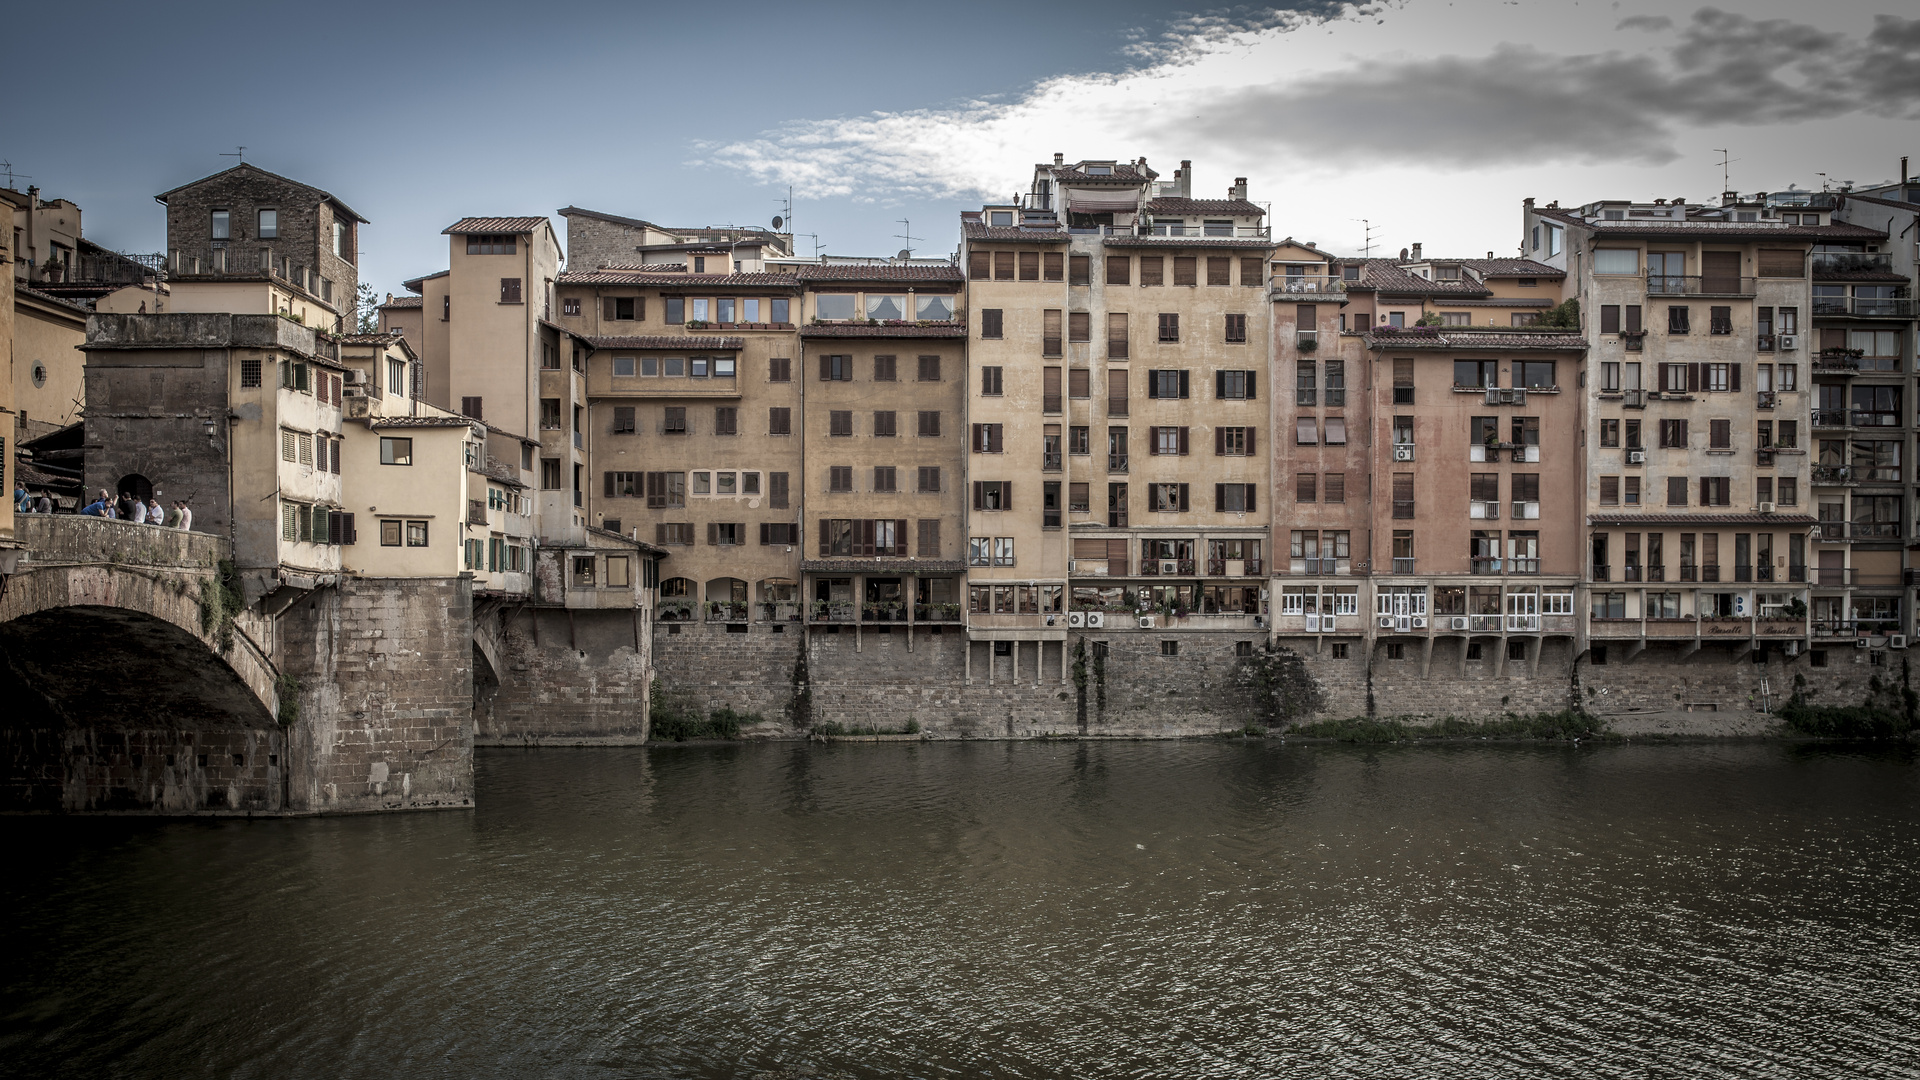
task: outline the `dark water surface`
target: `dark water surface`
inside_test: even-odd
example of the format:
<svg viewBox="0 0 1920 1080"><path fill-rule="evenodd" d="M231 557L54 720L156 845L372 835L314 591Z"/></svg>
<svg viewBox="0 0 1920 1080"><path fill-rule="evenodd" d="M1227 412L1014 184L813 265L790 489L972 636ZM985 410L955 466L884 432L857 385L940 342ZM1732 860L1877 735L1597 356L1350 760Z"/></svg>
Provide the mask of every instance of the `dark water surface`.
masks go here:
<svg viewBox="0 0 1920 1080"><path fill-rule="evenodd" d="M1893 1077L1920 1073L1920 770L1911 753L1758 745L1565 748L1491 744L1406 748L1179 742L790 745L481 752L477 811L305 820L0 819L10 858L0 889L0 1075L109 1077L1357 1076Z"/></svg>

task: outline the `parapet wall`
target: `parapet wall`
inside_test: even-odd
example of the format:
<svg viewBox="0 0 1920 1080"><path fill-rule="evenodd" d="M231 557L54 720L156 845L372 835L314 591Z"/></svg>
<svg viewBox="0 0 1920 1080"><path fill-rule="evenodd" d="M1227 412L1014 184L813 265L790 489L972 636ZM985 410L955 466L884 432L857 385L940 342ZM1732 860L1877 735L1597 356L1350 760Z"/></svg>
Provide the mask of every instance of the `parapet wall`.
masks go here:
<svg viewBox="0 0 1920 1080"><path fill-rule="evenodd" d="M654 665L645 644L649 626L644 613L636 609L568 609L487 606L479 613L476 639L475 738L478 745L615 745L644 742L648 731L649 687Z"/></svg>

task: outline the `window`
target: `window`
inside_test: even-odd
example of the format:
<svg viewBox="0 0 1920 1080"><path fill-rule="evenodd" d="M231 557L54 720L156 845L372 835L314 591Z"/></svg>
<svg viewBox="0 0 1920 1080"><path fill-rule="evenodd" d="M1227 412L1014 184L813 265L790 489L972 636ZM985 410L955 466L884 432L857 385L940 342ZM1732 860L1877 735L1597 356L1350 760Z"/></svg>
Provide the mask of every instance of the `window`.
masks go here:
<svg viewBox="0 0 1920 1080"><path fill-rule="evenodd" d="M788 474L784 472L768 473L768 499L770 508L779 509L789 508L789 483Z"/></svg>
<svg viewBox="0 0 1920 1080"><path fill-rule="evenodd" d="M1155 512L1185 512L1189 509L1188 496L1189 485L1182 483L1157 483L1148 485L1149 509Z"/></svg>
<svg viewBox="0 0 1920 1080"><path fill-rule="evenodd" d="M714 435L719 436L730 436L737 435L737 407L721 406L715 408L715 420Z"/></svg>
<svg viewBox="0 0 1920 1080"><path fill-rule="evenodd" d="M918 534L917 555L921 558L939 558L941 554L940 531L940 522L936 519L928 520L918 520Z"/></svg>
<svg viewBox="0 0 1920 1080"><path fill-rule="evenodd" d="M986 339L1001 339L1003 335L1003 309L981 309L981 338Z"/></svg>
<svg viewBox="0 0 1920 1080"><path fill-rule="evenodd" d="M518 304L522 302L521 291L521 278L500 278L500 304Z"/></svg>
<svg viewBox="0 0 1920 1080"><path fill-rule="evenodd" d="M684 435L689 433L687 424L685 407L669 406L664 408L662 433L672 435Z"/></svg>
<svg viewBox="0 0 1920 1080"><path fill-rule="evenodd" d="M560 460L556 459L541 459L541 487L545 490L558 490L561 486Z"/></svg>
<svg viewBox="0 0 1920 1080"><path fill-rule="evenodd" d="M385 465L395 465L410 466L412 462L412 438L381 437L380 442L381 463Z"/></svg>
<svg viewBox="0 0 1920 1080"><path fill-rule="evenodd" d="M918 411L918 418L917 435L921 437L934 438L940 437L941 433L940 411Z"/></svg>
<svg viewBox="0 0 1920 1080"><path fill-rule="evenodd" d="M1329 407L1343 407L1345 403L1344 360L1330 359L1326 361L1324 396L1323 403ZM1248 373L1249 379L1252 373Z"/></svg>
<svg viewBox="0 0 1920 1080"><path fill-rule="evenodd" d="M1091 257L1086 255L1074 255L1069 257L1068 281L1069 285L1089 285L1091 281Z"/></svg>
<svg viewBox="0 0 1920 1080"><path fill-rule="evenodd" d="M516 237L511 234L468 234L467 239L467 255L516 254Z"/></svg>
<svg viewBox="0 0 1920 1080"><path fill-rule="evenodd" d="M1251 370L1223 370L1216 372L1216 397L1225 400L1249 400L1255 398L1255 372Z"/></svg>
<svg viewBox="0 0 1920 1080"><path fill-rule="evenodd" d="M791 435L791 407L769 407L769 435Z"/></svg>
<svg viewBox="0 0 1920 1080"><path fill-rule="evenodd" d="M1604 448L1617 448L1619 444L1620 423L1619 419L1601 419L1600 424L1600 446Z"/></svg>
<svg viewBox="0 0 1920 1080"><path fill-rule="evenodd" d="M939 467L922 466L917 468L917 476L916 491L923 493L938 493L941 489L941 471Z"/></svg>
<svg viewBox="0 0 1920 1080"><path fill-rule="evenodd" d="M1247 342L1246 318L1245 314L1226 314L1225 319L1225 343L1243 343Z"/></svg>
<svg viewBox="0 0 1920 1080"><path fill-rule="evenodd" d="M1153 255L1140 257L1140 286L1164 286L1164 275L1165 265L1163 256Z"/></svg>
<svg viewBox="0 0 1920 1080"><path fill-rule="evenodd" d="M820 381L853 381L853 359L851 355L832 354L820 356Z"/></svg>
<svg viewBox="0 0 1920 1080"><path fill-rule="evenodd" d="M1325 417L1324 441L1326 445L1343 445L1347 442L1344 417Z"/></svg>
<svg viewBox="0 0 1920 1080"><path fill-rule="evenodd" d="M1296 420L1296 445L1318 445L1317 418L1310 416L1299 416Z"/></svg>
<svg viewBox="0 0 1920 1080"><path fill-rule="evenodd" d="M1244 457L1252 455L1255 441L1254 428L1236 426L1234 427L1216 427L1216 456L1229 456Z"/></svg>
<svg viewBox="0 0 1920 1080"><path fill-rule="evenodd" d="M1689 333L1689 308L1685 306L1668 306L1668 333L1672 335L1683 335Z"/></svg>
<svg viewBox="0 0 1920 1080"><path fill-rule="evenodd" d="M1128 380L1126 369L1110 369L1107 374L1107 414L1111 417L1124 417L1129 415Z"/></svg>
<svg viewBox="0 0 1920 1080"><path fill-rule="evenodd" d="M256 356L242 359L241 366L241 388L257 388L262 386L262 360Z"/></svg>
<svg viewBox="0 0 1920 1080"><path fill-rule="evenodd" d="M1173 285L1178 286L1192 286L1197 285L1197 258L1192 256L1175 256L1173 260L1174 268L1174 275Z"/></svg>
<svg viewBox="0 0 1920 1080"><path fill-rule="evenodd" d="M618 435L624 434L629 435L636 433L636 409L631 406L616 406L613 411L614 417L611 433Z"/></svg>
<svg viewBox="0 0 1920 1080"><path fill-rule="evenodd" d="M1068 340L1075 343L1091 341L1091 312L1070 312L1068 316Z"/></svg>
<svg viewBox="0 0 1920 1080"><path fill-rule="evenodd" d="M211 212L210 225L210 238L216 240L225 240L230 238L230 212L221 208Z"/></svg>
<svg viewBox="0 0 1920 1080"><path fill-rule="evenodd" d="M1024 281L1030 281L1039 280L1039 251L1022 251L1018 253L1019 272L1018 279Z"/></svg>
<svg viewBox="0 0 1920 1080"><path fill-rule="evenodd" d="M1256 485L1248 484L1215 484L1216 511L1224 513L1252 513L1256 511Z"/></svg>
<svg viewBox="0 0 1920 1080"><path fill-rule="evenodd" d="M1131 258L1127 256L1121 255L1108 255L1106 259L1106 278L1105 283L1109 285L1130 285Z"/></svg>
<svg viewBox="0 0 1920 1080"><path fill-rule="evenodd" d="M981 391L982 396L1001 396L1003 382L1002 378L1003 368L999 366L982 366L981 371L982 378Z"/></svg>
<svg viewBox="0 0 1920 1080"><path fill-rule="evenodd" d="M1535 389L1551 389L1557 386L1555 379L1555 366L1553 362L1525 361L1512 362L1513 384L1516 388Z"/></svg>
<svg viewBox="0 0 1920 1080"><path fill-rule="evenodd" d="M1148 397L1159 399L1184 399L1189 397L1189 381L1188 372L1184 370L1159 370L1149 372Z"/></svg>
<svg viewBox="0 0 1920 1080"><path fill-rule="evenodd" d="M561 428L561 401L556 398L542 398L539 402L539 425L544 430L556 430Z"/></svg>
<svg viewBox="0 0 1920 1080"><path fill-rule="evenodd" d="M1068 485L1068 511L1075 513L1090 513L1090 484L1083 482L1073 482Z"/></svg>
<svg viewBox="0 0 1920 1080"><path fill-rule="evenodd" d="M1128 511L1128 484L1109 482L1108 487L1108 527L1127 527L1129 518Z"/></svg>
<svg viewBox="0 0 1920 1080"><path fill-rule="evenodd" d="M410 521L405 522L406 542L406 547L429 547L429 523L425 521Z"/></svg>
<svg viewBox="0 0 1920 1080"><path fill-rule="evenodd" d="M870 294L865 297L866 319L878 321L901 321L907 318L906 297L898 295Z"/></svg>
<svg viewBox="0 0 1920 1080"><path fill-rule="evenodd" d="M1127 313L1110 312L1107 317L1107 354L1110 359L1125 359L1129 357Z"/></svg>
<svg viewBox="0 0 1920 1080"><path fill-rule="evenodd" d="M873 412L873 436L878 437L893 437L897 434L896 429L896 412L889 410Z"/></svg>
<svg viewBox="0 0 1920 1080"><path fill-rule="evenodd" d="M990 510L1002 511L1011 509L1011 481L974 481L973 486L973 509L985 511Z"/></svg>
<svg viewBox="0 0 1920 1080"><path fill-rule="evenodd" d="M1685 477L1669 477L1667 481L1667 505L1671 507L1683 507L1687 505L1687 485Z"/></svg>
<svg viewBox="0 0 1920 1080"><path fill-rule="evenodd" d="M822 321L847 321L856 318L859 311L855 294L836 294L822 293L815 296L815 317Z"/></svg>
<svg viewBox="0 0 1920 1080"><path fill-rule="evenodd" d="M1731 449L1731 421L1727 419L1709 419L1710 430L1709 449Z"/></svg>
<svg viewBox="0 0 1920 1080"><path fill-rule="evenodd" d="M828 492L850 493L853 489L852 482L852 466L830 466L829 471Z"/></svg>
<svg viewBox="0 0 1920 1080"><path fill-rule="evenodd" d="M1061 329L1061 311L1057 309L1045 309L1043 313L1043 332L1042 336L1043 356L1056 357L1062 355Z"/></svg>
<svg viewBox="0 0 1920 1080"><path fill-rule="evenodd" d="M1179 315L1175 313L1160 313L1158 317L1158 341L1162 343L1177 343L1179 339Z"/></svg>
<svg viewBox="0 0 1920 1080"><path fill-rule="evenodd" d="M1150 427L1150 454L1157 456L1180 456L1186 454L1187 442L1187 429L1183 427Z"/></svg>
<svg viewBox="0 0 1920 1080"><path fill-rule="evenodd" d="M1090 426L1070 426L1068 434L1068 451L1069 455L1086 456L1090 454Z"/></svg>
<svg viewBox="0 0 1920 1080"><path fill-rule="evenodd" d="M829 434L833 436L848 437L853 434L852 412L848 410L832 410L829 412L830 422Z"/></svg>
<svg viewBox="0 0 1920 1080"><path fill-rule="evenodd" d="M890 466L875 466L873 470L873 492L892 493L897 491L896 467Z"/></svg>
<svg viewBox="0 0 1920 1080"><path fill-rule="evenodd" d="M1700 506L1727 506L1731 504L1730 493L1730 477L1702 477L1700 483Z"/></svg>
<svg viewBox="0 0 1920 1080"><path fill-rule="evenodd" d="M1710 335L1730 335L1732 331L1731 307L1727 306L1710 306Z"/></svg>
<svg viewBox="0 0 1920 1080"><path fill-rule="evenodd" d="M918 381L927 382L941 382L941 358L937 355L923 355L918 357Z"/></svg>
<svg viewBox="0 0 1920 1080"><path fill-rule="evenodd" d="M1688 444L1688 421L1684 419L1661 419L1660 424L1660 448L1686 448Z"/></svg>
<svg viewBox="0 0 1920 1080"><path fill-rule="evenodd" d="M1073 368L1068 371L1068 397L1075 400L1085 400L1091 398L1090 371L1085 368Z"/></svg>
<svg viewBox="0 0 1920 1080"><path fill-rule="evenodd" d="M972 436L971 445L974 453L1003 453L1002 433L1003 425L999 424L977 423L972 426Z"/></svg>
<svg viewBox="0 0 1920 1080"><path fill-rule="evenodd" d="M1498 362L1490 360L1457 360L1453 362L1454 386L1461 388L1485 388L1498 386Z"/></svg>
<svg viewBox="0 0 1920 1080"><path fill-rule="evenodd" d="M462 397L461 414L476 420L483 419L482 413L483 399L477 396Z"/></svg>

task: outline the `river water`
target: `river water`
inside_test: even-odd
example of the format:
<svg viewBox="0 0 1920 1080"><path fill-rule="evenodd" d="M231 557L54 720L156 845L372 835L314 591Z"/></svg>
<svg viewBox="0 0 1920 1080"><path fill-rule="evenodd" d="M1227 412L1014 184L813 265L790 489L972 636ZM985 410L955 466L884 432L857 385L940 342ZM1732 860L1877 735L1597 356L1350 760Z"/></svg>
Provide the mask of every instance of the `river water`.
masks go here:
<svg viewBox="0 0 1920 1080"><path fill-rule="evenodd" d="M1568 747L1489 743L1376 749L1260 742L797 744L480 752L477 810L347 818L177 822L132 818L5 818L11 869L0 883L0 1076L633 1077L1914 1076L1920 1068L1920 768L1912 753L1766 744Z"/></svg>

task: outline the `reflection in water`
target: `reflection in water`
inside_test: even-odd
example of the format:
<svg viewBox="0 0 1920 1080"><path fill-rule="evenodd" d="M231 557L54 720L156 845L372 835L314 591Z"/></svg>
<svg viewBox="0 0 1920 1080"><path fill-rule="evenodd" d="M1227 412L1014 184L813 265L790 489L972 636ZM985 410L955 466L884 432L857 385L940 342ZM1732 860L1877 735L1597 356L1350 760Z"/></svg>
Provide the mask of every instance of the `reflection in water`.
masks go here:
<svg viewBox="0 0 1920 1080"><path fill-rule="evenodd" d="M1196 742L777 745L482 752L475 812L253 822L19 818L6 821L16 855L0 891L6 961L0 1076L751 1076L764 1071L825 1075L1172 1076L1907 1075L1920 1055L1920 772L1909 754L1757 745L1571 748L1487 744L1391 749Z"/></svg>

